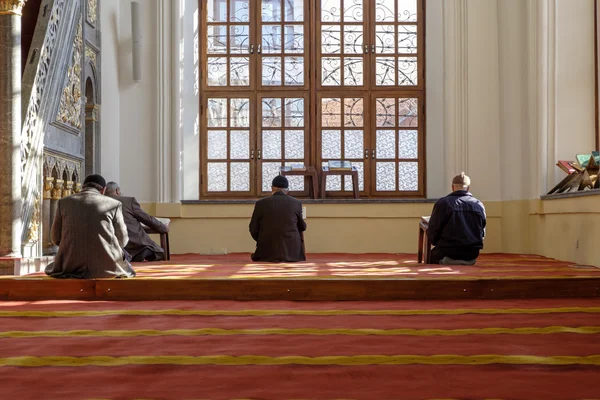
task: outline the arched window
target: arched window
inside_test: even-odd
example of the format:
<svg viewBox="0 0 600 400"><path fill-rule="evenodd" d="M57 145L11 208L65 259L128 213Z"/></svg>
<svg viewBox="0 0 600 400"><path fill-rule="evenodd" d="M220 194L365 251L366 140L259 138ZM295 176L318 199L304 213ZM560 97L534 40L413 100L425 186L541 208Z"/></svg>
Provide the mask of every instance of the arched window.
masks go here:
<svg viewBox="0 0 600 400"><path fill-rule="evenodd" d="M282 166L299 163L320 168L332 160L348 160L359 170L361 197L421 197L425 195L425 115L424 0L200 0L200 105L201 197L210 198L263 196L270 192L270 182ZM328 196L351 196L351 181L338 176L327 178ZM302 177L292 177L291 193L300 196L308 194L308 187Z"/></svg>

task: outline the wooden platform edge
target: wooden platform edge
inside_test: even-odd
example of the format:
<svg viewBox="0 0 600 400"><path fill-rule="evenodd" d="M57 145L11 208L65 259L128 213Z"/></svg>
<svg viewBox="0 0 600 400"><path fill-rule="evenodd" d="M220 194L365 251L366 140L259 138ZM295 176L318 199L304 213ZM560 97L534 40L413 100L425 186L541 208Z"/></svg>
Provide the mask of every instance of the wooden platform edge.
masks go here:
<svg viewBox="0 0 600 400"><path fill-rule="evenodd" d="M279 300L302 301L358 301L488 299L581 298L600 297L600 278L566 279L485 279L469 281L433 280L369 280L351 279L313 280L308 279L298 280L269 279L259 280L204 279L200 280L59 280L48 279L34 280L28 279L0 280L0 301L70 300L107 301L196 300Z"/></svg>

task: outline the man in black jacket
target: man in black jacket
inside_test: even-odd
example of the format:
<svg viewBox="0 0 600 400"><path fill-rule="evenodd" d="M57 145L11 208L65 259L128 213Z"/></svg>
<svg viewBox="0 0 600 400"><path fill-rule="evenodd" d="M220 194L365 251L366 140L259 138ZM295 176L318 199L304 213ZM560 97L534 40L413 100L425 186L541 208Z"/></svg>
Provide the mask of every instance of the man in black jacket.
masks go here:
<svg viewBox="0 0 600 400"><path fill-rule="evenodd" d="M474 265L480 251L483 247L483 240L485 235L486 217L485 209L482 203L469 192L471 179L463 172L452 179L452 193L436 202L431 215L427 232L430 243L436 247L431 250L431 264Z"/></svg>
<svg viewBox="0 0 600 400"><path fill-rule="evenodd" d="M251 257L253 261L278 262L294 262L306 260L304 249L302 232L306 231L306 224L302 216L302 205L300 201L288 195L289 181L283 176L276 176L272 182L272 195L256 202L249 228L251 235L257 243L256 249Z"/></svg>

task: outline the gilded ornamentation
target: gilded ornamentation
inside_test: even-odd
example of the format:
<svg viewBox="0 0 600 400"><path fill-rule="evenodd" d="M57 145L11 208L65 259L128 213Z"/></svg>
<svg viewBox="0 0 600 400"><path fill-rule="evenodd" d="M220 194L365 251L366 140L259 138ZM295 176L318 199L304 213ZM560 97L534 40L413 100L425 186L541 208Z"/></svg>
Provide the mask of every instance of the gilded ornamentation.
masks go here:
<svg viewBox="0 0 600 400"><path fill-rule="evenodd" d="M62 194L62 197L67 197L73 194L73 190L74 182L72 181L66 181L65 183L65 187Z"/></svg>
<svg viewBox="0 0 600 400"><path fill-rule="evenodd" d="M18 16L22 15L22 9L26 1L27 0L0 0L0 15L18 15Z"/></svg>
<svg viewBox="0 0 600 400"><path fill-rule="evenodd" d="M39 230L41 213L40 210L40 202L38 196L34 200L33 209L33 213L28 229L28 234L27 236L28 242L37 242L39 239Z"/></svg>
<svg viewBox="0 0 600 400"><path fill-rule="evenodd" d="M82 188L82 184L80 183L76 183L75 185L74 192L77 193L81 192Z"/></svg>
<svg viewBox="0 0 600 400"><path fill-rule="evenodd" d="M40 198L42 189L40 176L43 162L42 158L44 131L44 122L40 115L42 105L46 103L50 94L47 90L52 62L57 62L61 49L59 45L59 27L64 12L66 0L55 0L52 7L39 57L35 76L28 99L27 108L23 123L21 146L22 172L22 196L24 200L22 215L23 227L24 227L22 237L24 243L28 242L30 237L36 236L36 218L39 219L39 210L36 217L36 207L39 208L39 199L37 207L36 200ZM69 2L70 7L75 7L75 3Z"/></svg>
<svg viewBox="0 0 600 400"><path fill-rule="evenodd" d="M93 25L96 23L97 19L97 11L98 1L96 0L88 0L87 9L87 21Z"/></svg>
<svg viewBox="0 0 600 400"><path fill-rule="evenodd" d="M63 90L58 113L56 120L80 130L82 123L82 113L81 78L81 61L83 48L82 29L81 19L78 25L77 32L74 39L72 61L67 73L67 84Z"/></svg>
<svg viewBox="0 0 600 400"><path fill-rule="evenodd" d="M54 187L53 183L55 178L54 178L50 176L45 176L44 179L44 194L43 196L44 200L51 199L52 195L52 191Z"/></svg>
<svg viewBox="0 0 600 400"><path fill-rule="evenodd" d="M94 66L96 66L97 60L97 55L95 51L90 47L89 46L85 46L85 57L91 61Z"/></svg>
<svg viewBox="0 0 600 400"><path fill-rule="evenodd" d="M51 194L51 198L54 200L59 200L62 198L63 190L63 185L64 181L61 179L56 179L55 182L54 187L52 190Z"/></svg>

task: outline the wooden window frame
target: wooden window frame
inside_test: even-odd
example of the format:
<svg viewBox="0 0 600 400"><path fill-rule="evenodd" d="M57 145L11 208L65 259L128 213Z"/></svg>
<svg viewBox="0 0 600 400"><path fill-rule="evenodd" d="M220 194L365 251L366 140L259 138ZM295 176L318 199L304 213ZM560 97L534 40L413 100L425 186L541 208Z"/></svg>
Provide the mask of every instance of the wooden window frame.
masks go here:
<svg viewBox="0 0 600 400"><path fill-rule="evenodd" d="M364 149L370 153L376 148L376 132L374 110L374 99L392 93L395 98L415 97L419 99L418 146L419 163L418 190L409 192L376 192L375 187L375 160L363 158L364 168L364 187L360 194L364 198L381 199L426 198L426 139L425 52L426 0L417 0L417 23L408 23L417 27L417 61L418 65L417 86L376 86L376 53L371 51L371 44L375 43L377 25L394 25L396 33L394 37L396 50L392 57L413 56L409 54L398 53L398 26L408 24L399 21L391 21L387 23L377 23L373 12L369 6L372 0L364 0L363 45L369 45L368 53L362 53L364 67L363 86L321 86L321 68L320 0L304 0L304 59L305 73L303 86L262 86L261 66L265 53L249 54L250 86L230 86L226 87L208 86L207 55L208 38L207 33L207 1L199 0L200 8L199 16L200 92L200 199L225 199L258 198L270 194L262 191L262 160L250 160L250 193L224 192L207 192L207 167L208 163L206 151L207 137L206 99L210 97L224 97L233 98L251 96L250 149L256 156L260 147L262 130L259 115L262 97L304 97L308 103L305 107L305 165L313 165L320 172L321 162L320 101L324 97L334 97L336 93L346 97L363 97L364 124L363 129ZM237 25L249 24L249 37L252 44L262 42L261 0L250 0L250 20ZM339 199L352 197L352 191L327 191L327 197ZM282 84L285 79L283 70L285 39L282 27L282 53L273 55L282 59ZM308 180L305 180L305 191L291 194L299 197L308 197ZM344 56L343 31L340 37L341 50L339 56ZM211 25L233 25L229 21ZM227 5L229 14L231 7L230 0ZM285 22L272 24L286 26ZM345 24L340 21L341 31ZM226 52L225 57L232 57ZM397 5L394 11L398 14ZM282 127L283 136L286 130Z"/></svg>

